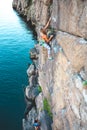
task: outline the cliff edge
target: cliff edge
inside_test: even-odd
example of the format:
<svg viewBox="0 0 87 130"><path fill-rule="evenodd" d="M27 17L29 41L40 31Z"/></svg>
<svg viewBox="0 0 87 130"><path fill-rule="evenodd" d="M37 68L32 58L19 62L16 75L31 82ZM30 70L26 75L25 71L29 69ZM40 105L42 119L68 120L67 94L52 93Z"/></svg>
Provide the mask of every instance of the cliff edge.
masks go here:
<svg viewBox="0 0 87 130"><path fill-rule="evenodd" d="M53 60L48 60L47 55L47 50L43 46L37 45L36 49L32 55L36 56L33 64L31 68L29 67L28 71L29 81L29 85L26 89L26 95L31 104L28 104L28 106L33 106L28 110L27 114L27 119L23 121L23 126L24 130L33 129L32 124L35 118L38 117L41 122L41 130L87 130L87 90L85 86L87 85L87 0L13 0L13 6L21 15L25 17L27 21L31 21L36 26L36 30L39 38L39 29L45 25L51 15L51 22L50 26L55 30L56 34L55 38L51 41ZM32 101L29 100L32 99ZM56 47L56 52L55 50Z"/></svg>

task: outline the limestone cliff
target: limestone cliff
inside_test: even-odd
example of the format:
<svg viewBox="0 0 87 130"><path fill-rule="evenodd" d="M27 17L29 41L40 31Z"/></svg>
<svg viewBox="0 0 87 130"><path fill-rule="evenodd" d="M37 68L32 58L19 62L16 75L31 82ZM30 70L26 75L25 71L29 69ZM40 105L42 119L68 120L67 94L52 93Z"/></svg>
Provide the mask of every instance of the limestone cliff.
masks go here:
<svg viewBox="0 0 87 130"><path fill-rule="evenodd" d="M26 16L27 21L31 20L33 24L37 25L36 26L36 28L39 38L39 29L40 27L45 25L50 15L51 17L51 24L50 26L55 29L56 33L56 35L51 44L52 48L52 52L53 60L49 61L47 57L47 50L41 46L39 44L37 48L38 54L37 58L39 59L33 63L36 65L35 72L35 74L37 69L38 69L38 73L36 77L38 77L36 84L38 86L39 84L42 89L42 92L38 95L33 96L35 101L36 107L32 107L32 108L28 113L27 115L31 115L35 115L34 118L38 116L38 117L41 121L41 130L54 130L87 130L87 91L83 86L83 81L87 80L87 0L13 0L13 7L17 9L22 15ZM51 116L52 122L50 123L46 121L51 120L47 118L47 113L44 112L45 107L44 104L45 100L47 101L51 109L48 111L48 115ZM28 124L26 129L24 130L27 130L29 126L29 123L32 124L32 119L31 121L30 116L27 117L28 120L26 124L24 125ZM27 87L27 97L30 98L30 93L31 87ZM35 89L36 89L35 83L34 85L29 85L31 86L35 86L34 90ZM37 66L38 63L39 69ZM56 51L55 53L55 49L56 47ZM30 72L31 68L29 71ZM49 113L50 110L50 114Z"/></svg>

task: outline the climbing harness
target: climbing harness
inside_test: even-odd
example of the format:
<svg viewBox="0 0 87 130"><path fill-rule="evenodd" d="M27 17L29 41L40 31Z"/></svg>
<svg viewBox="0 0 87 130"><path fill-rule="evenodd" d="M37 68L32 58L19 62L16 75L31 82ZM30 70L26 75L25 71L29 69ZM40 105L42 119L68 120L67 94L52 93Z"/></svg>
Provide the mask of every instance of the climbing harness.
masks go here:
<svg viewBox="0 0 87 130"><path fill-rule="evenodd" d="M44 46L45 41L42 39L40 40L39 41L40 46Z"/></svg>

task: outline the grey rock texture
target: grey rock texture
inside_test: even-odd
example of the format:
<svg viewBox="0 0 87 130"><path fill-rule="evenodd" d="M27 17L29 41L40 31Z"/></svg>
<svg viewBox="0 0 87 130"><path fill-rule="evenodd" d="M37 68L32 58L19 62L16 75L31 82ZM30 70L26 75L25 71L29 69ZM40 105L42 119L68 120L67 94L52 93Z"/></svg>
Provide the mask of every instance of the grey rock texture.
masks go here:
<svg viewBox="0 0 87 130"><path fill-rule="evenodd" d="M86 71L87 65L87 60L86 56L87 54L87 50L85 50L87 47L87 41L81 38L71 35L67 33L62 32L58 31L56 36L57 42L60 45L59 52L56 53L58 54L54 54L54 59L51 61L44 57L48 57L47 56L46 52L45 55L41 49L43 49L41 46L40 56L41 54L40 65L42 66L42 70L43 71L39 70L39 83L42 87L42 90L45 98L46 96L50 103L52 108L53 118L53 130L68 130L66 129L73 130L78 130L82 129L86 130L87 125L86 121L87 121L86 117L87 113L86 114L87 100L86 90L83 89L83 84L82 86L83 79L87 80L87 69Z"/></svg>
<svg viewBox="0 0 87 130"><path fill-rule="evenodd" d="M14 7L21 13L28 18L26 19L28 20L32 20L30 21L34 22L40 26L41 26L45 25L49 17L50 14L52 19L51 23L51 26L55 28L56 30L60 30L66 32L67 32L74 35L79 36L86 38L87 38L87 6L87 0L55 0L32 0L31 4L29 4L29 0L13 0L13 7Z"/></svg>
<svg viewBox="0 0 87 130"><path fill-rule="evenodd" d="M65 0L67 1L63 0L53 0L52 11L52 25L57 29L61 30L65 32L71 33L71 34L80 36L86 38L87 38L87 21L86 23L87 19L87 1L85 0Z"/></svg>
<svg viewBox="0 0 87 130"><path fill-rule="evenodd" d="M38 59L38 50L37 52L36 48L34 48L30 50L30 58L33 59Z"/></svg>
<svg viewBox="0 0 87 130"><path fill-rule="evenodd" d="M31 64L27 70L27 75L30 76L34 74L35 74L35 68L33 64Z"/></svg>
<svg viewBox="0 0 87 130"><path fill-rule="evenodd" d="M37 117L40 119L41 123L45 122L43 123L45 124L41 125L41 130L47 129L48 130L52 129L53 130L87 130L87 90L83 88L83 81L87 79L87 0L32 0L32 1L31 5L27 0L14 0L13 5L13 7L17 9L20 13L26 16L27 21L31 20L34 25L35 23L37 33L39 39L39 29L46 24L46 23L50 16L51 16L51 22L50 26L55 29L56 33L55 37L50 44L52 48L51 52L53 57L53 60L48 60L47 50L43 47L39 45L38 46L39 53L37 62L36 60L35 62L38 70L38 78L36 78L36 82L32 82L34 81L32 77L35 75L30 76L31 78L29 80L30 84L28 88L26 89L28 90L27 97L32 97L32 91L34 94L34 89L36 89L38 84L42 87L42 92L38 95L35 96L33 93L33 99L35 99ZM52 114L52 118L53 122L51 122L49 127L47 127L47 125L45 121L47 118L44 113L44 98L46 98L49 103ZM29 119L28 122L30 125L30 119L28 115L27 119ZM35 113L31 110L28 114L30 113ZM34 120L36 116L32 115ZM31 127L33 122L32 120Z"/></svg>

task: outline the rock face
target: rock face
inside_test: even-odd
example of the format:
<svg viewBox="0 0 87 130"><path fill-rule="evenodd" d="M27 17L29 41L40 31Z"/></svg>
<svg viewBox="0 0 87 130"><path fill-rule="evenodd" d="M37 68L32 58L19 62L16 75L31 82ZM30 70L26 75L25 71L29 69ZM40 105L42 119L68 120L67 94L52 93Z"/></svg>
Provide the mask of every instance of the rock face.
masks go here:
<svg viewBox="0 0 87 130"><path fill-rule="evenodd" d="M14 0L13 3L13 7L15 7L19 12L25 16L27 20L31 20L34 25L35 23L38 36L39 38L39 29L46 24L46 23L50 15L52 17L50 26L56 30L56 35L54 39L53 39L51 43L53 60L48 60L47 55L47 50L43 47L39 45L38 46L39 53L37 62L35 62L38 70L38 76L37 81L38 82L33 85L37 84L41 87L42 91L39 95L34 96L36 95L33 94L33 99L35 100L36 106L37 117L39 118L42 124L41 126L41 130L87 130L87 90L83 88L83 81L87 79L87 0L32 0L30 4L28 0ZM51 113L50 115L48 114L50 112L48 111L45 112L45 108L44 103L46 98L49 104ZM30 76L30 74L34 74L33 70L34 66L31 66L31 69L27 71ZM29 90L31 88L28 88L29 92L29 93L32 91L34 94L34 89ZM48 115L49 115L49 119L52 113L52 118L48 120ZM28 116L28 122L30 122L31 121ZM31 81L30 85L31 86L33 86ZM30 110L28 114L32 112ZM51 124L48 122L51 120ZM46 112L48 112L47 114L46 116Z"/></svg>
<svg viewBox="0 0 87 130"><path fill-rule="evenodd" d="M50 14L52 18L51 24L53 28L54 27L57 30L59 30L70 33L77 36L81 36L82 37L87 38L87 1L85 0L53 0L13 0L13 7L17 8L17 9L20 13L25 15L27 18L27 20L31 20L30 19L34 22L41 25L41 26L46 24L47 20L49 16Z"/></svg>
<svg viewBox="0 0 87 130"><path fill-rule="evenodd" d="M86 38L87 38L87 30L86 32L87 28L87 1L85 0L53 0L52 13L52 20L53 20L52 22L53 26L56 26L54 27L65 32L71 33L71 34L79 36Z"/></svg>

